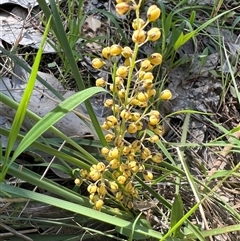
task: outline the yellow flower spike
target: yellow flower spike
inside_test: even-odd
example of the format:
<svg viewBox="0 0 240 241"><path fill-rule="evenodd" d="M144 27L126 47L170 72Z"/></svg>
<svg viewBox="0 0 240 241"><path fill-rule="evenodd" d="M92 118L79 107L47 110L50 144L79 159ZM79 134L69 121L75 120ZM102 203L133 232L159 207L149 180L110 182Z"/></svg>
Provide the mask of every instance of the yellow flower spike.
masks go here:
<svg viewBox="0 0 240 241"><path fill-rule="evenodd" d="M113 134L107 133L109 134L105 135L105 138L107 142L112 142L114 139L115 138Z"/></svg>
<svg viewBox="0 0 240 241"><path fill-rule="evenodd" d="M128 120L131 116L131 112L127 110L122 110L120 114L121 118L125 120Z"/></svg>
<svg viewBox="0 0 240 241"><path fill-rule="evenodd" d="M126 182L127 178L123 175L120 175L117 179L118 183L122 185Z"/></svg>
<svg viewBox="0 0 240 241"><path fill-rule="evenodd" d="M99 78L95 81L97 82L95 83L97 87L105 87L107 83L103 78Z"/></svg>
<svg viewBox="0 0 240 241"><path fill-rule="evenodd" d="M132 23L132 27L135 31L136 30L140 29L144 26L145 22L143 19L139 18L138 19L134 19Z"/></svg>
<svg viewBox="0 0 240 241"><path fill-rule="evenodd" d="M107 107L112 107L114 102L113 99L106 99L104 103L104 106Z"/></svg>
<svg viewBox="0 0 240 241"><path fill-rule="evenodd" d="M135 43L141 44L142 43L146 40L146 35L145 31L140 29L141 30L135 30L133 33L132 37L132 41Z"/></svg>
<svg viewBox="0 0 240 241"><path fill-rule="evenodd" d="M153 179L153 175L152 172L146 170L144 171L143 172L143 177L145 181L151 181Z"/></svg>
<svg viewBox="0 0 240 241"><path fill-rule="evenodd" d="M104 163L102 162L98 162L96 166L96 170L100 172L104 172L106 169L106 167Z"/></svg>
<svg viewBox="0 0 240 241"><path fill-rule="evenodd" d="M101 150L101 154L104 156L105 156L109 153L109 149L107 147L103 147Z"/></svg>
<svg viewBox="0 0 240 241"><path fill-rule="evenodd" d="M119 90L117 94L118 94L119 98L124 99L125 98L126 90L124 89L120 89L122 90Z"/></svg>
<svg viewBox="0 0 240 241"><path fill-rule="evenodd" d="M112 193L116 193L118 190L118 186L116 182L112 181L108 182L108 184L109 188Z"/></svg>
<svg viewBox="0 0 240 241"><path fill-rule="evenodd" d="M133 52L131 48L127 46L125 46L122 51L121 53L124 58L129 59L132 55Z"/></svg>
<svg viewBox="0 0 240 241"><path fill-rule="evenodd" d="M116 8L116 10L117 14L122 15L126 13L130 10L130 5L125 2L120 2L122 3L118 3L115 8Z"/></svg>
<svg viewBox="0 0 240 241"><path fill-rule="evenodd" d="M94 58L92 61L92 67L96 69L100 69L105 63L102 59L98 58Z"/></svg>
<svg viewBox="0 0 240 241"><path fill-rule="evenodd" d="M154 135L149 138L148 139L149 142L153 143L157 143L158 140L159 142L159 136L158 135Z"/></svg>
<svg viewBox="0 0 240 241"><path fill-rule="evenodd" d="M78 178L77 177L74 181L75 185L77 186L81 186L81 185L83 182L83 180Z"/></svg>
<svg viewBox="0 0 240 241"><path fill-rule="evenodd" d="M94 209L98 211L100 211L102 207L104 204L103 200L101 199L100 199L96 201L94 205Z"/></svg>
<svg viewBox="0 0 240 241"><path fill-rule="evenodd" d="M133 134L137 132L138 131L137 126L135 123L130 123L127 129L127 131L129 134Z"/></svg>
<svg viewBox="0 0 240 241"><path fill-rule="evenodd" d="M160 17L161 11L156 5L153 5L149 7L147 11L147 18L149 22L155 21Z"/></svg>
<svg viewBox="0 0 240 241"><path fill-rule="evenodd" d="M110 51L110 47L106 47L102 49L102 55L104 58L109 59L111 56Z"/></svg>
<svg viewBox="0 0 240 241"><path fill-rule="evenodd" d="M110 53L112 56L116 56L120 55L122 51L122 47L119 45L115 44L111 46L110 49Z"/></svg>
<svg viewBox="0 0 240 241"><path fill-rule="evenodd" d="M161 153L156 153L156 154L151 157L153 158L151 158L154 163L161 163L163 161L163 157Z"/></svg>
<svg viewBox="0 0 240 241"><path fill-rule="evenodd" d="M141 158L144 160L146 160L151 157L151 152L149 148L145 147L142 149L141 156Z"/></svg>
<svg viewBox="0 0 240 241"><path fill-rule="evenodd" d="M122 155L126 156L127 155L131 152L131 146L124 146L122 150Z"/></svg>
<svg viewBox="0 0 240 241"><path fill-rule="evenodd" d="M150 61L146 59L147 60L143 60L140 65L141 70L146 71L147 71L151 70L153 66L152 66Z"/></svg>
<svg viewBox="0 0 240 241"><path fill-rule="evenodd" d="M112 115L108 116L106 119L106 123L109 127L113 127L113 126L117 125L118 121L116 117Z"/></svg>
<svg viewBox="0 0 240 241"><path fill-rule="evenodd" d="M115 197L117 201L121 201L123 199L123 195L122 191L120 191L116 193Z"/></svg>
<svg viewBox="0 0 240 241"><path fill-rule="evenodd" d="M159 28L153 27L155 28L150 29L147 33L147 38L148 40L153 42L158 40L161 36L161 33Z"/></svg>
<svg viewBox="0 0 240 241"><path fill-rule="evenodd" d="M157 66L155 65L160 65L162 62L162 55L158 53L154 53L150 55L149 59L152 65Z"/></svg>
<svg viewBox="0 0 240 241"><path fill-rule="evenodd" d="M87 187L87 191L91 194L96 193L97 189L97 185L95 184L91 184Z"/></svg>
<svg viewBox="0 0 240 241"><path fill-rule="evenodd" d="M115 170L116 169L120 166L120 162L116 159L114 159L109 162L109 166L110 168Z"/></svg>
<svg viewBox="0 0 240 241"><path fill-rule="evenodd" d="M119 77L125 78L128 74L128 68L125 66L122 66L118 67L118 68L116 72L116 75Z"/></svg>
<svg viewBox="0 0 240 241"><path fill-rule="evenodd" d="M105 121L101 126L101 128L105 130L109 130L110 128Z"/></svg>
<svg viewBox="0 0 240 241"><path fill-rule="evenodd" d="M109 158L110 157L113 159L118 158L119 154L118 148L116 147L114 148L113 148L110 150L108 156L109 154Z"/></svg>
<svg viewBox="0 0 240 241"><path fill-rule="evenodd" d="M162 91L159 96L160 101L161 100L166 100L164 101L169 100L172 98L172 94L170 90L166 89L167 90Z"/></svg>
<svg viewBox="0 0 240 241"><path fill-rule="evenodd" d="M149 98L147 93L145 92L138 92L137 97L136 97L140 102L144 102L148 101Z"/></svg>
<svg viewBox="0 0 240 241"><path fill-rule="evenodd" d="M141 116L139 112L135 112L131 114L131 119L134 121L138 121L139 120Z"/></svg>

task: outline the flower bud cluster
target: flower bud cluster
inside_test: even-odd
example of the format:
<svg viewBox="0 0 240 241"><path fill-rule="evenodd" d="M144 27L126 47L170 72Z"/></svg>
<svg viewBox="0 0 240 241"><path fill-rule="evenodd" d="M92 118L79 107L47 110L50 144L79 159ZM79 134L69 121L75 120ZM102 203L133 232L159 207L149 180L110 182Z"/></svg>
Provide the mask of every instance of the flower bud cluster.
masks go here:
<svg viewBox="0 0 240 241"><path fill-rule="evenodd" d="M149 31L145 31L145 27L151 22L155 21L160 17L161 11L156 5L152 5L148 9L145 21L139 17L139 11L141 0L136 5L135 1L125 0L117 0L116 11L119 14L125 14L131 10L135 10L137 18L132 23L133 30L132 39L135 45L134 49L116 44L102 49L102 58L94 58L92 61L93 68L98 69L110 65L112 72L112 83L108 83L105 79L101 78L96 80L96 86L108 88L112 95L112 99L106 99L104 106L112 109L112 114L107 117L101 127L107 132L105 139L111 145L101 148L101 154L106 161L92 165L89 171L81 169L79 173L80 178L75 180L76 185L81 184L81 179L88 180L90 184L87 189L89 193L89 198L96 210L100 210L104 203L104 199L108 195L128 208L133 208L133 199L138 197L138 191L134 185L134 176L139 175L146 181L151 181L153 178L153 173L145 168L145 162L150 161L157 164L161 162L163 158L162 154L158 151L157 144L164 130L161 125L161 116L159 111L153 109L153 103L157 100L169 100L172 96L170 90L165 90L157 96L157 90L155 89L154 78L152 71L155 66L161 65L163 56L159 53L154 53L144 59L137 60L138 48L148 41L155 42L162 36L159 28L153 27ZM114 62L121 58L123 59L122 64L114 66L117 68L112 68ZM146 130L151 130L153 135L149 136ZM131 136L133 141L128 141L126 136Z"/></svg>

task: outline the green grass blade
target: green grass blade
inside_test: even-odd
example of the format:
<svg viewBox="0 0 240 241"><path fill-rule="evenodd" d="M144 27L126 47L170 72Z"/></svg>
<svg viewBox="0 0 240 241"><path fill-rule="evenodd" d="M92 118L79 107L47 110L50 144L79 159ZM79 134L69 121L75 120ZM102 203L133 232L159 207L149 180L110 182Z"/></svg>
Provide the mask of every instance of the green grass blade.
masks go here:
<svg viewBox="0 0 240 241"><path fill-rule="evenodd" d="M15 151L12 157L11 162L15 160L20 153L21 153L46 131L59 120L63 117L70 111L90 97L97 93L104 91L105 91L103 88L99 87L93 87L79 92L71 96L67 99L65 100L61 103L44 117L35 125L34 126L26 135Z"/></svg>
<svg viewBox="0 0 240 241"><path fill-rule="evenodd" d="M3 181L5 177L6 173L7 166L9 165L8 162L9 157L14 145L23 122L32 93L36 80L37 74L43 51L44 45L46 41L48 32L50 27L51 19L50 17L44 32L43 38L40 45L36 58L33 65L32 71L29 78L26 88L24 92L18 108L12 125L8 140L5 157L5 161L3 166L3 170L0 174L0 181Z"/></svg>

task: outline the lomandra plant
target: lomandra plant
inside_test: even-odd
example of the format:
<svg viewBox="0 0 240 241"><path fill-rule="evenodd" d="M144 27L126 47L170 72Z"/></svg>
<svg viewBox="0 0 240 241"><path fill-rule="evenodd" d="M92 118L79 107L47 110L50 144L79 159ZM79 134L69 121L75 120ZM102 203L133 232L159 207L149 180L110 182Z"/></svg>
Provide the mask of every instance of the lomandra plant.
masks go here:
<svg viewBox="0 0 240 241"><path fill-rule="evenodd" d="M108 116L101 127L106 133L105 138L109 145L101 148L101 154L105 160L92 165L89 171L81 168L79 172L73 171L76 176L75 184L80 186L84 180L89 184L87 189L89 193L89 198L95 209L100 211L106 199L113 199L130 210L134 207L134 199L137 199L139 194L134 185L135 175L141 175L146 182L150 182L153 178L153 173L145 167L145 162L150 162L154 164L160 163L163 159L162 154L156 144L159 140L164 131L160 123L161 119L160 111L154 109L156 102L170 99L172 95L169 90L165 90L160 93L156 90L152 70L157 66L162 65L162 55L159 53L153 53L142 60L138 58L139 49L148 42L155 42L161 37L161 33L160 29L155 27L146 29L152 22L157 21L161 14L161 10L155 5L150 6L147 11L146 20L140 18L140 11L141 1L118 1L116 5L116 11L120 16L134 10L136 17L132 23L133 32L132 34L133 48L116 44L106 47L102 49L102 58L94 58L92 61L93 68L98 69L104 68L110 70L111 76L111 82L103 78L96 79L96 86L107 88L113 97L105 100L104 106L112 109L112 114Z"/></svg>

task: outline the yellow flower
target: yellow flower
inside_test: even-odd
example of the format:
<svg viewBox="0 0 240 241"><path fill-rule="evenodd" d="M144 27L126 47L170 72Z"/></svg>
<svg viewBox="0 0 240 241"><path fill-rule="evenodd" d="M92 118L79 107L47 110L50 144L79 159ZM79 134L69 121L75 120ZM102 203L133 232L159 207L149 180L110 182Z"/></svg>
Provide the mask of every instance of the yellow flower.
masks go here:
<svg viewBox="0 0 240 241"><path fill-rule="evenodd" d="M91 194L95 193L97 190L97 185L95 184L91 184L87 187L87 191Z"/></svg>
<svg viewBox="0 0 240 241"><path fill-rule="evenodd" d="M83 182L83 180L78 178L76 178L75 181L74 181L76 186L81 186L81 185Z"/></svg>
<svg viewBox="0 0 240 241"><path fill-rule="evenodd" d="M137 99L141 102L145 102L148 101L148 94L145 92L139 92L137 95Z"/></svg>
<svg viewBox="0 0 240 241"><path fill-rule="evenodd" d="M119 77L125 78L128 74L128 68L125 66L119 66L116 72L116 75Z"/></svg>
<svg viewBox="0 0 240 241"><path fill-rule="evenodd" d="M118 158L119 154L119 152L117 148L115 148L117 147L113 148L109 151L108 156L112 158L113 159Z"/></svg>
<svg viewBox="0 0 240 241"><path fill-rule="evenodd" d="M166 89L167 90L162 91L159 96L159 99L162 100L170 100L172 98L172 94L170 90Z"/></svg>
<svg viewBox="0 0 240 241"><path fill-rule="evenodd" d="M127 59L131 57L133 52L131 48L127 46L125 46L122 51L121 53L123 57Z"/></svg>
<svg viewBox="0 0 240 241"><path fill-rule="evenodd" d="M117 14L122 15L126 13L130 10L130 5L124 2L120 2L122 3L118 3L116 6L116 10Z"/></svg>
<svg viewBox="0 0 240 241"><path fill-rule="evenodd" d="M107 142L110 142L114 140L114 135L113 135L109 133L110 134L106 134L105 138Z"/></svg>
<svg viewBox="0 0 240 241"><path fill-rule="evenodd" d="M101 154L104 156L105 156L109 153L109 149L107 147L103 147L101 150Z"/></svg>
<svg viewBox="0 0 240 241"><path fill-rule="evenodd" d="M135 30L133 33L132 40L135 44L136 43L140 44L144 42L146 38L146 34L145 31L140 29L141 30Z"/></svg>
<svg viewBox="0 0 240 241"><path fill-rule="evenodd" d="M113 103L113 99L106 99L105 103L104 104L105 107L112 107L114 102Z"/></svg>
<svg viewBox="0 0 240 241"><path fill-rule="evenodd" d="M153 158L151 158L153 162L157 163L161 163L163 159L163 157L161 153L156 153L156 154L151 157Z"/></svg>
<svg viewBox="0 0 240 241"><path fill-rule="evenodd" d="M122 185L126 182L127 178L125 176L121 175L117 178L117 181Z"/></svg>
<svg viewBox="0 0 240 241"><path fill-rule="evenodd" d="M94 205L94 209L98 211L100 211L104 203L102 199L100 199L96 201Z"/></svg>
<svg viewBox="0 0 240 241"><path fill-rule="evenodd" d="M119 45L115 44L111 46L110 49L110 53L112 56L116 56L120 55L122 51L122 47Z"/></svg>
<svg viewBox="0 0 240 241"><path fill-rule="evenodd" d="M160 28L155 27L151 29L147 32L148 40L153 41L153 42L157 40L161 37L161 33L159 29Z"/></svg>
<svg viewBox="0 0 240 241"><path fill-rule="evenodd" d="M161 119L153 115L149 117L149 124L152 125L157 125L160 120Z"/></svg>
<svg viewBox="0 0 240 241"><path fill-rule="evenodd" d="M92 61L92 64L93 68L98 69L102 67L105 63L102 59L98 58L94 58Z"/></svg>
<svg viewBox="0 0 240 241"><path fill-rule="evenodd" d="M102 78L98 78L96 81L96 86L99 87L105 87L106 85L106 81Z"/></svg>
<svg viewBox="0 0 240 241"><path fill-rule="evenodd" d="M131 134L132 134L136 133L138 129L136 124L134 123L130 123L127 129L127 132Z"/></svg>
<svg viewBox="0 0 240 241"><path fill-rule="evenodd" d="M111 180L108 184L109 187L112 193L113 192L114 193L118 191L118 186L116 182L112 181Z"/></svg>
<svg viewBox="0 0 240 241"><path fill-rule="evenodd" d="M111 127L115 126L118 122L117 118L115 116L111 115L107 117L106 120L106 124L110 127Z"/></svg>
<svg viewBox="0 0 240 241"><path fill-rule="evenodd" d="M158 53L155 53L151 54L149 58L148 58L152 65L153 63L154 66L159 65L162 63L162 55Z"/></svg>
<svg viewBox="0 0 240 241"><path fill-rule="evenodd" d="M145 23L143 19L139 18L140 19L134 19L132 23L132 26L134 30L141 29L143 27Z"/></svg>
<svg viewBox="0 0 240 241"><path fill-rule="evenodd" d="M109 162L109 167L112 169L116 169L120 166L120 162L116 159L114 159Z"/></svg>
<svg viewBox="0 0 240 241"><path fill-rule="evenodd" d="M153 5L149 7L147 13L147 18L149 22L156 21L159 17L161 13L161 10L155 5Z"/></svg>
<svg viewBox="0 0 240 241"><path fill-rule="evenodd" d="M148 139L151 143L156 143L159 139L160 138L156 135L154 135L152 136Z"/></svg>
<svg viewBox="0 0 240 241"><path fill-rule="evenodd" d="M143 60L140 65L141 66L141 70L146 71L147 71L151 70L153 66L152 66L150 61L146 59L147 60Z"/></svg>
<svg viewBox="0 0 240 241"><path fill-rule="evenodd" d="M106 47L102 49L102 55L104 58L109 59L111 56L110 51L110 47Z"/></svg>
<svg viewBox="0 0 240 241"><path fill-rule="evenodd" d="M151 181L153 179L153 175L152 172L145 170L143 173L143 177L145 181Z"/></svg>

